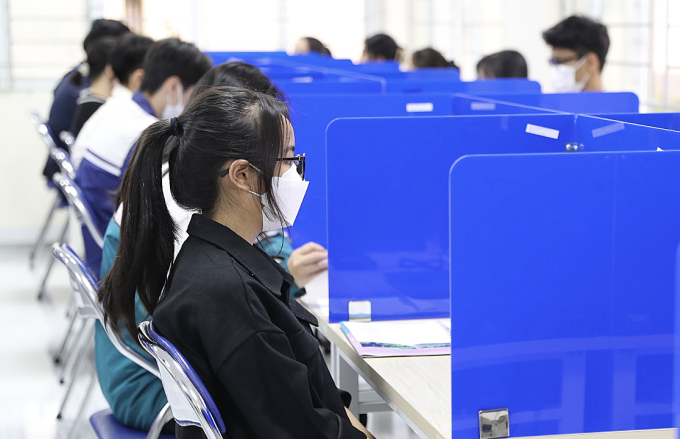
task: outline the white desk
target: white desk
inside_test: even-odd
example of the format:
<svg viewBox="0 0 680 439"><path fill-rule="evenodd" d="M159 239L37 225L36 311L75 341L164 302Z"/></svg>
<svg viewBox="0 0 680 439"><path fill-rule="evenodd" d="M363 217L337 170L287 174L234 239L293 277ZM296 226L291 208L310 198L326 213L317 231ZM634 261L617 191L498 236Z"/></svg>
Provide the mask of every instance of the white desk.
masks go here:
<svg viewBox="0 0 680 439"><path fill-rule="evenodd" d="M451 373L450 356L371 358L362 358L348 341L338 324L330 324L328 318L327 283L324 288L307 288L308 294L302 298L301 303L315 315L319 321L319 330L331 343L331 371L338 387L352 393L353 399L350 409L354 413L376 411L385 403L401 417L421 438L436 439L453 439L451 433ZM534 437L542 439L677 439L676 429L651 430L547 436ZM367 392L360 392L357 380L360 375L384 401L378 401Z"/></svg>

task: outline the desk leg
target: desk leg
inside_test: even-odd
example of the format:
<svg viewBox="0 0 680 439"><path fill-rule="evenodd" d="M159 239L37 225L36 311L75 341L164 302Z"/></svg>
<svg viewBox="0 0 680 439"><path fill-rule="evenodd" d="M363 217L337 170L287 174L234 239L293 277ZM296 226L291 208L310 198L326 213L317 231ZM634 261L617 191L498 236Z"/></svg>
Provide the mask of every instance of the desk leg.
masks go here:
<svg viewBox="0 0 680 439"><path fill-rule="evenodd" d="M358 405L359 401L359 384L358 375L346 361L341 356L338 349L335 344L331 344L331 374L338 388L351 393L352 399L349 409L358 419L359 415Z"/></svg>

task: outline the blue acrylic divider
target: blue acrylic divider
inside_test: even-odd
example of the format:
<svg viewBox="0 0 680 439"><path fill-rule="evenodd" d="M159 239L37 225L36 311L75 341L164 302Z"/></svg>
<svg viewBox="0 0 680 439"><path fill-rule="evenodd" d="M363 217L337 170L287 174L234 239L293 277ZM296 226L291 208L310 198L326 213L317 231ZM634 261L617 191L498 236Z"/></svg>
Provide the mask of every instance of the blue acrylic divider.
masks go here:
<svg viewBox="0 0 680 439"><path fill-rule="evenodd" d="M460 95L444 94L385 94L335 95L290 95L292 120L296 136L296 151L307 155L307 178L311 183L294 227L290 231L295 248L310 241L326 246L326 207L325 138L326 128L332 120L341 117L387 117L417 115L422 116L447 115L514 114L547 113L547 110L537 109L492 101L486 99ZM362 154L352 145L347 145L351 154Z"/></svg>
<svg viewBox="0 0 680 439"><path fill-rule="evenodd" d="M453 101L453 115L482 115L505 114L530 114L543 113L548 114L557 112L545 109L504 102L483 97L461 94L455 94Z"/></svg>
<svg viewBox="0 0 680 439"><path fill-rule="evenodd" d="M484 94L484 96L497 100L542 108L571 113L618 113L639 112L639 99L634 93L626 92L605 93L601 92L565 93L557 94L523 94L512 92L514 93Z"/></svg>
<svg viewBox="0 0 680 439"><path fill-rule="evenodd" d="M348 95L331 94L325 95L296 95L290 94L291 117L296 137L296 152L305 153L307 162L306 177L310 184L295 224L291 229L292 244L297 247L308 242L315 242L326 246L326 155L325 140L326 128L332 120L340 117L359 116L449 115L452 111L452 95L443 94L399 95L366 94ZM360 168L363 166L360 157L362 152L352 144L346 145L347 154L357 156L357 160L343 161L348 170L352 167Z"/></svg>
<svg viewBox="0 0 680 439"><path fill-rule="evenodd" d="M596 113L588 115L609 119L647 126L672 130L676 131L680 131L680 113Z"/></svg>
<svg viewBox="0 0 680 439"><path fill-rule="evenodd" d="M577 126L585 122L605 126L612 121L564 114L463 117L381 118L337 119L327 128L327 239L329 254L330 321L348 320L349 301L371 301L373 320L389 320L447 316L449 312L448 285L448 175L450 167L459 157L471 154L491 154L565 152L567 142L579 142ZM585 142L586 151L597 151L600 143L610 136L617 141L621 150L643 150L656 148L647 145L649 136L663 135L666 143L680 143L680 133L633 125ZM564 181L566 191L570 181Z"/></svg>
<svg viewBox="0 0 680 439"><path fill-rule="evenodd" d="M450 182L452 385L452 437L468 439L479 437L478 410L509 408L510 431L513 437L672 427L672 407L675 254L680 237L680 203L673 202L680 190L680 152L593 153L463 157L452 168Z"/></svg>
<svg viewBox="0 0 680 439"><path fill-rule="evenodd" d="M453 79L429 78L419 78L415 80L408 78L393 78L387 77L386 80L387 93L439 93L443 92L477 94L486 94L512 92L521 93L541 93L541 88L539 82L522 79L500 79L465 82Z"/></svg>

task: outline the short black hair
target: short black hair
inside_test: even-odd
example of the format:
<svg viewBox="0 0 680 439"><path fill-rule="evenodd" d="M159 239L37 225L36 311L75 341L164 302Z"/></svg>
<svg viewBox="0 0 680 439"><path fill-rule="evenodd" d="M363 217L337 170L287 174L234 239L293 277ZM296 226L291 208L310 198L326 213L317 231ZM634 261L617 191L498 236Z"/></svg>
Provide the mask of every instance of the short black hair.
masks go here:
<svg viewBox="0 0 680 439"><path fill-rule="evenodd" d="M525 58L519 52L512 50L505 50L484 57L477 63L477 72L483 71L486 76L496 78L528 78L528 68Z"/></svg>
<svg viewBox="0 0 680 439"><path fill-rule="evenodd" d="M392 37L385 34L377 34L365 40L365 45L364 52L373 58L377 58L381 57L387 60L397 60L398 53L400 48Z"/></svg>
<svg viewBox="0 0 680 439"><path fill-rule="evenodd" d="M120 38L116 46L112 51L110 64L116 77L123 86L127 84L131 75L138 69L142 68L145 57L149 49L154 43L152 39L141 35L131 33Z"/></svg>
<svg viewBox="0 0 680 439"><path fill-rule="evenodd" d="M92 81L97 79L104 71L106 66L110 64L110 58L113 50L117 43L117 37L104 36L97 39L89 45L87 55L85 66L87 66L85 72L81 71L82 64L69 79L69 83L78 86L83 86L84 74Z"/></svg>
<svg viewBox="0 0 680 439"><path fill-rule="evenodd" d="M550 29L543 32L543 38L546 43L552 47L564 48L574 50L580 58L588 53L592 52L596 54L600 62L600 72L603 69L610 44L610 40L606 26L597 21L581 15L574 15L565 19Z"/></svg>
<svg viewBox="0 0 680 439"><path fill-rule="evenodd" d="M454 62L446 60L442 54L433 48L427 48L417 51L412 54L412 62L415 68L447 68L449 67L458 68Z"/></svg>
<svg viewBox="0 0 680 439"><path fill-rule="evenodd" d="M130 32L130 29L120 21L107 19L97 19L92 22L91 28L83 43L83 47L86 53L88 52L90 46L96 39L107 36L117 37Z"/></svg>
<svg viewBox="0 0 680 439"><path fill-rule="evenodd" d="M169 38L158 41L151 46L144 61L144 77L140 88L142 92L154 93L160 88L165 80L172 76L179 76L182 86L186 89L195 84L212 66L210 58L199 50L194 44L182 41L177 38Z"/></svg>
<svg viewBox="0 0 680 439"><path fill-rule="evenodd" d="M311 37L302 37L308 43L310 52L318 53L318 54L326 56L332 56L330 50L319 40L315 38Z"/></svg>

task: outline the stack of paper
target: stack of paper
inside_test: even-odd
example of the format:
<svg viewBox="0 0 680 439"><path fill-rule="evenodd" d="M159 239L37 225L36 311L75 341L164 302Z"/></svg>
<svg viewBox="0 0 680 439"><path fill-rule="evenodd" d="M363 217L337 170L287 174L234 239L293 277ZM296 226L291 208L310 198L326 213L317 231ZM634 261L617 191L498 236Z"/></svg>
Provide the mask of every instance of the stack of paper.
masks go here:
<svg viewBox="0 0 680 439"><path fill-rule="evenodd" d="M450 321L444 320L412 320L408 321L349 322L340 322L341 327L350 342L361 356L412 356L435 355L450 355Z"/></svg>

